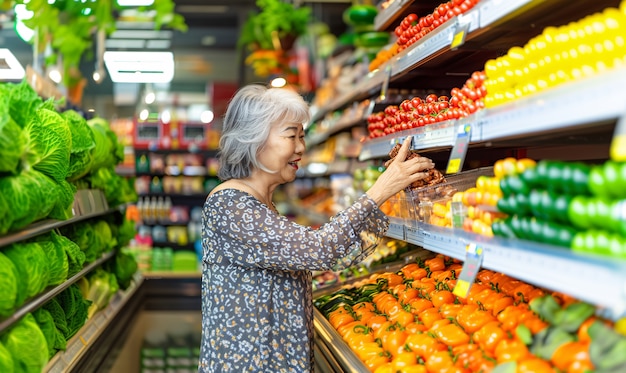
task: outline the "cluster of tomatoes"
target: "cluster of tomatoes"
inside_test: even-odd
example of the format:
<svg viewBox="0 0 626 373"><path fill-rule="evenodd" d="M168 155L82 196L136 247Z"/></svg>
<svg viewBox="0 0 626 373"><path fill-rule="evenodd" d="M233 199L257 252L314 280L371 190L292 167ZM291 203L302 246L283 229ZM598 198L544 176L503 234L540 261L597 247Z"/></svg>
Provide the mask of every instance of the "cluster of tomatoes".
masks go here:
<svg viewBox="0 0 626 373"><path fill-rule="evenodd" d="M477 4L478 0L452 0L441 4L434 9L432 13L422 17L418 17L415 13L408 14L395 29L394 32L397 37L398 51L399 52L416 42L451 18L466 12Z"/></svg>
<svg viewBox="0 0 626 373"><path fill-rule="evenodd" d="M484 98L487 93L484 83L485 75L483 71L472 72L470 77L461 88L454 87L451 91L451 97L443 95L429 94L423 99L419 97L404 100L398 105L389 105L381 112L372 113L367 119L370 139L385 136L397 132L449 120L457 119L465 117L484 107Z"/></svg>
<svg viewBox="0 0 626 373"><path fill-rule="evenodd" d="M491 371L496 365L508 362L516 362L518 372L555 372L555 367L570 372L582 372L593 367L588 351L590 340L586 330L595 317L591 316L578 328L578 349L574 355L571 350L555 351L551 359L542 359L531 353L530 348L515 332L521 326L534 335L547 328L548 324L530 308L529 302L547 296L543 290L503 274L487 270L480 271L466 298L457 297L451 290L457 283L456 275L462 268L458 261L439 255L428 260L408 264L396 273L387 272L373 275L353 286L360 287L385 284L380 290L352 304L345 302L327 314L327 318L343 339L373 373L397 372L432 373L436 372L459 373ZM561 293L552 293L553 297L562 308L577 301ZM569 369L575 361L577 369Z"/></svg>

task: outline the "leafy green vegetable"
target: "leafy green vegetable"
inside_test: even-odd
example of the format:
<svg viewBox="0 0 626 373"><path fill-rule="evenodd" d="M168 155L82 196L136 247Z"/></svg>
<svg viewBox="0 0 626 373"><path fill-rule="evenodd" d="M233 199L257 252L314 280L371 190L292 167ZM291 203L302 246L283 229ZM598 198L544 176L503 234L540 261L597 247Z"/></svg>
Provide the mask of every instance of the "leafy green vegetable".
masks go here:
<svg viewBox="0 0 626 373"><path fill-rule="evenodd" d="M68 182L64 180L57 184L57 199L56 203L53 207L48 215L49 218L53 219L62 220L66 220L74 216L73 211L73 206L74 198L76 191L76 187Z"/></svg>
<svg viewBox="0 0 626 373"><path fill-rule="evenodd" d="M51 285L57 285L63 283L68 277L69 262L63 246L60 243L53 235L57 234L53 232L50 232L36 237L35 241L38 242L43 250L48 262L48 277L49 275L48 284Z"/></svg>
<svg viewBox="0 0 626 373"><path fill-rule="evenodd" d="M102 167L111 166L116 164L114 156L115 147L108 134L110 130L108 122L100 118L93 118L87 122L92 132L95 143L95 146L92 151L93 160L91 170L92 172Z"/></svg>
<svg viewBox="0 0 626 373"><path fill-rule="evenodd" d="M63 336L68 336L68 330L67 320L65 312L55 297L42 306L45 309L49 311L53 318L55 323L56 327Z"/></svg>
<svg viewBox="0 0 626 373"><path fill-rule="evenodd" d="M93 261L97 258L98 251L95 231L91 222L87 221L76 223L62 228L61 230L62 234L68 237L72 241L76 243L85 256L85 262L89 263Z"/></svg>
<svg viewBox="0 0 626 373"><path fill-rule="evenodd" d="M10 98L9 94L10 86L7 84L0 84L0 172L17 173L19 164L25 145L25 138L21 128L17 124L10 115Z"/></svg>
<svg viewBox="0 0 626 373"><path fill-rule="evenodd" d="M72 284L57 296L56 298L65 313L67 324L67 334L64 334L67 340L77 333L84 324L87 319L89 306L91 305L91 301L85 299L82 294L79 288L76 284Z"/></svg>
<svg viewBox="0 0 626 373"><path fill-rule="evenodd" d="M68 278L72 277L82 269L84 265L85 261L85 255L77 244L68 238L55 232L51 232L51 237L55 244L56 245L63 248L67 257L68 261Z"/></svg>
<svg viewBox="0 0 626 373"><path fill-rule="evenodd" d="M91 151L95 146L94 136L84 117L74 110L67 110L61 114L66 119L71 131L72 144L71 148L69 169L67 177L68 180L76 180L86 175L91 169L93 159Z"/></svg>
<svg viewBox="0 0 626 373"><path fill-rule="evenodd" d="M33 315L29 313L21 319L7 332L0 339L13 358L15 372L34 373L40 373L45 366L48 360L48 348L45 336L39 327Z"/></svg>
<svg viewBox="0 0 626 373"><path fill-rule="evenodd" d="M4 213L6 214L0 214L0 235L6 234L10 229L13 222L12 214ZM8 202L6 200L3 194L2 195L0 191L0 211L10 211Z"/></svg>
<svg viewBox="0 0 626 373"><path fill-rule="evenodd" d="M35 242L22 242L12 244L4 250L4 254L12 261L16 269L18 289L16 302L16 306L20 306L25 300L42 292L48 285L48 278L49 263L41 246Z"/></svg>
<svg viewBox="0 0 626 373"><path fill-rule="evenodd" d="M119 283L119 288L125 290L130 286L133 276L137 270L137 263L134 257L126 252L118 251L115 256L113 260L109 262L111 266L111 270L117 279L118 285Z"/></svg>
<svg viewBox="0 0 626 373"><path fill-rule="evenodd" d="M32 87L28 84L26 80L24 80L17 84L10 84L11 89L9 93L10 101L10 115L20 128L25 128L38 108L43 104L43 100Z"/></svg>
<svg viewBox="0 0 626 373"><path fill-rule="evenodd" d="M14 373L14 364L13 359L10 353L2 343L0 343L0 372L7 373Z"/></svg>
<svg viewBox="0 0 626 373"><path fill-rule="evenodd" d="M57 186L52 179L35 170L24 170L20 174L12 176L8 176L0 178L0 193L4 198L8 205L8 211L11 211L12 221L11 226L8 230L15 230L20 229L35 221L46 218L57 202L58 196L58 191Z"/></svg>
<svg viewBox="0 0 626 373"><path fill-rule="evenodd" d="M53 318L49 311L43 308L39 308L32 313L37 323L45 338L48 349L48 359L52 357L56 353L55 344L57 337L58 330L57 329Z"/></svg>
<svg viewBox="0 0 626 373"><path fill-rule="evenodd" d="M70 151L72 144L71 132L65 119L59 114L56 111L44 108L40 108L31 119L25 129L27 141L26 150L26 161L30 167L40 171L58 182L65 180L68 174L70 159Z"/></svg>
<svg viewBox="0 0 626 373"><path fill-rule="evenodd" d="M12 261L1 252L0 253L0 316L5 317L10 316L15 309L18 287L16 275L17 271Z"/></svg>

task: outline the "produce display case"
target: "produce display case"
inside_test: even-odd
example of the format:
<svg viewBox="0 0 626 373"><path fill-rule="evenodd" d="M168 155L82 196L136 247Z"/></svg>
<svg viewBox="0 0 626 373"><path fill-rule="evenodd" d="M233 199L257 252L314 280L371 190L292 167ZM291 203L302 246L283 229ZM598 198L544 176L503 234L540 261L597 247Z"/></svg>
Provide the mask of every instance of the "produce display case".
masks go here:
<svg viewBox="0 0 626 373"><path fill-rule="evenodd" d="M330 373L336 373L367 372L370 370L366 366L350 348L319 310L314 307L315 357L315 372ZM419 260L424 260L433 257L435 254L427 250L420 249L409 252L398 261L372 268L368 276L386 272L398 272L405 264ZM353 279L314 291L313 298L314 299L333 293L341 288L355 283L364 279L364 277Z"/></svg>

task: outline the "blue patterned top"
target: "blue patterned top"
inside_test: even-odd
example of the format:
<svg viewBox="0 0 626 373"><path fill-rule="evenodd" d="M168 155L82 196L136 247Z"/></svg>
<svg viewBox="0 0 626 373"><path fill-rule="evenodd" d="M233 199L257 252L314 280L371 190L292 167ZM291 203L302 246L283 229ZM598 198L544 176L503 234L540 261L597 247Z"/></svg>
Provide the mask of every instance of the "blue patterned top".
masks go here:
<svg viewBox="0 0 626 373"><path fill-rule="evenodd" d="M375 203L364 194L350 207L339 213L318 229L300 225L276 213L248 193L233 189L222 189L208 197L203 208L202 339L199 373L230 372L311 372L313 368L313 339L312 270L341 269L361 261L371 254L388 228L389 221Z"/></svg>

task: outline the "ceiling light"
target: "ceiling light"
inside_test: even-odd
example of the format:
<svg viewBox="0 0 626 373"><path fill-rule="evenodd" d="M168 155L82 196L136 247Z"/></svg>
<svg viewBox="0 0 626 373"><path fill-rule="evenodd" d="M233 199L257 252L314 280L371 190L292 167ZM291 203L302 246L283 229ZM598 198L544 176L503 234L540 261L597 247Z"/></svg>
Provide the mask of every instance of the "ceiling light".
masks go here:
<svg viewBox="0 0 626 373"><path fill-rule="evenodd" d="M146 109L142 109L139 115L140 120L144 121L148 119L149 115L149 111Z"/></svg>
<svg viewBox="0 0 626 373"><path fill-rule="evenodd" d="M50 70L48 74L49 78L54 82L58 84L61 82L62 78L62 76L58 69L54 68Z"/></svg>
<svg viewBox="0 0 626 373"><path fill-rule="evenodd" d="M284 87L286 84L287 83L285 78L279 77L278 78L274 78L270 83L272 87L277 88Z"/></svg>
<svg viewBox="0 0 626 373"><path fill-rule="evenodd" d="M155 102L156 96L154 92L148 92L146 95L144 100L146 104L150 105L151 104Z"/></svg>
<svg viewBox="0 0 626 373"><path fill-rule="evenodd" d="M120 83L166 83L172 81L174 74L174 58L172 52L136 52L114 51L105 51L104 56L105 64L113 82Z"/></svg>
<svg viewBox="0 0 626 373"><path fill-rule="evenodd" d="M25 75L25 70L10 50L5 48L0 48L0 81L7 80L22 80Z"/></svg>
<svg viewBox="0 0 626 373"><path fill-rule="evenodd" d="M121 6L149 6L153 4L155 0L117 0L118 5Z"/></svg>
<svg viewBox="0 0 626 373"><path fill-rule="evenodd" d="M206 110L202 112L200 116L200 119L202 123L209 123L213 120L214 116L214 113L210 110Z"/></svg>
<svg viewBox="0 0 626 373"><path fill-rule="evenodd" d="M171 114L169 110L167 109L165 109L161 114L161 122L165 124L169 123L171 119Z"/></svg>

